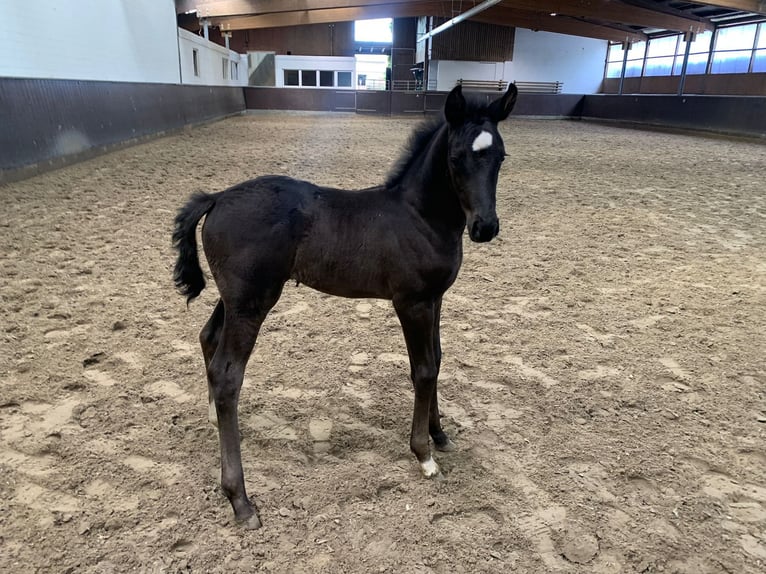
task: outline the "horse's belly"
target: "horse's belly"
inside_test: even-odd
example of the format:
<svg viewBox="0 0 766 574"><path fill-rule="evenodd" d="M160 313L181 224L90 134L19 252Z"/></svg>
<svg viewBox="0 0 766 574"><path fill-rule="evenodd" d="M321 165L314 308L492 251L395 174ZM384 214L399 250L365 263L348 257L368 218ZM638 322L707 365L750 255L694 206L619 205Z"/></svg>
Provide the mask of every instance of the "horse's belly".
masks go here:
<svg viewBox="0 0 766 574"><path fill-rule="evenodd" d="M307 264L297 264L294 268L291 278L296 281L319 291L336 296L355 298L370 298L391 299L393 295L388 281L382 269L375 269L372 265L361 263L345 264L339 261L316 260Z"/></svg>

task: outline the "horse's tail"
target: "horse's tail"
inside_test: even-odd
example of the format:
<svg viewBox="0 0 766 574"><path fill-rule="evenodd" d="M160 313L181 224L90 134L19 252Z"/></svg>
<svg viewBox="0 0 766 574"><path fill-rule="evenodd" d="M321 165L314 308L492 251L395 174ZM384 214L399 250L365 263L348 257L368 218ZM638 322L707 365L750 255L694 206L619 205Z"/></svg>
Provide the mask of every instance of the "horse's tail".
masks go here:
<svg viewBox="0 0 766 574"><path fill-rule="evenodd" d="M205 286L205 279L199 263L196 235L196 228L200 219L213 208L216 200L216 195L197 193L179 211L175 219L175 225L172 237L174 248L178 250L178 256L173 275L175 284L180 293L187 297L187 304L199 295Z"/></svg>

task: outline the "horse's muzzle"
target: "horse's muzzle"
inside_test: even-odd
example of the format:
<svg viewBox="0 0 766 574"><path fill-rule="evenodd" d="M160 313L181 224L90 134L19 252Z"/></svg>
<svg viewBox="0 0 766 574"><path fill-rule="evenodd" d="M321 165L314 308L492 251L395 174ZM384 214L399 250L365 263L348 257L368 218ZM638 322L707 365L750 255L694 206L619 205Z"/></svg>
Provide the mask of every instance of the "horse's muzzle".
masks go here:
<svg viewBox="0 0 766 574"><path fill-rule="evenodd" d="M474 220L470 225L469 231L469 235L472 241L477 242L486 242L490 241L498 235L499 231L499 221L496 217L491 220L487 221L479 219Z"/></svg>

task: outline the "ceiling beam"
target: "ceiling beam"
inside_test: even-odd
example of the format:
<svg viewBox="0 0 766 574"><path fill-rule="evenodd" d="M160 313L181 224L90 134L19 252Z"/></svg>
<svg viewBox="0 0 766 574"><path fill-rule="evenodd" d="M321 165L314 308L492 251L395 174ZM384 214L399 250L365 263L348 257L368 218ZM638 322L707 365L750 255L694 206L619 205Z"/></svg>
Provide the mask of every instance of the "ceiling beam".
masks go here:
<svg viewBox="0 0 766 574"><path fill-rule="evenodd" d="M564 16L551 16L547 13L525 11L505 8L504 4L489 9L473 18L472 20L499 25L519 27L539 31L543 31L618 42L637 42L646 40L647 36L642 33L584 21Z"/></svg>
<svg viewBox="0 0 766 574"><path fill-rule="evenodd" d="M383 5L376 5L364 7L340 8L271 13L250 16L211 18L211 24L219 27L223 31L280 27L302 25L328 23L390 17L409 17L433 15L438 16L448 16L443 2L411 2Z"/></svg>
<svg viewBox="0 0 766 574"><path fill-rule="evenodd" d="M766 15L766 0L721 0L709 1L693 0L695 3L742 11Z"/></svg>
<svg viewBox="0 0 766 574"><path fill-rule="evenodd" d="M595 20L682 31L689 31L689 24L704 22L704 19L678 14L671 14L666 10L653 10L647 4L643 7L629 4L615 0L503 0L504 6L549 13L553 12ZM181 13L196 11L200 18L267 14L271 13L322 10L340 8L358 8L413 3L407 0L175 0L176 12ZM694 0L695 3L761 14L766 14L766 0Z"/></svg>
<svg viewBox="0 0 766 574"><path fill-rule="evenodd" d="M502 6L537 12L553 13L605 23L629 24L646 28L654 28L686 32L700 32L714 29L713 25L701 18L693 17L682 17L617 1L607 0L505 0Z"/></svg>
<svg viewBox="0 0 766 574"><path fill-rule="evenodd" d="M359 8L384 5L407 4L413 3L412 0L176 0L176 12L181 13L196 10L200 18L211 18L227 16L234 16L257 15L284 12L296 12L342 8Z"/></svg>
<svg viewBox="0 0 766 574"><path fill-rule="evenodd" d="M351 8L316 10L262 14L254 16L212 18L210 23L225 31L281 27L299 25L329 23L379 17L408 17L424 15L430 15L450 18L449 3L439 2L410 2L391 6L372 6L365 8ZM635 42L646 40L646 36L639 32L622 30L617 28L579 20L563 16L552 17L546 13L523 11L506 8L500 6L493 7L471 19L475 21L492 24L518 27L618 42Z"/></svg>

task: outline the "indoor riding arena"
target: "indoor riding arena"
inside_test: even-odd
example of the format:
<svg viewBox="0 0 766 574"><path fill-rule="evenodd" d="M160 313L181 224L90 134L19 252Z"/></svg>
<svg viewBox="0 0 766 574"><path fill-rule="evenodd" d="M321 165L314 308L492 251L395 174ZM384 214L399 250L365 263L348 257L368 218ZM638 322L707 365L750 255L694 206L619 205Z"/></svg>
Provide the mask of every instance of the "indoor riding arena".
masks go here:
<svg viewBox="0 0 766 574"><path fill-rule="evenodd" d="M760 1L452 2L217 0L77 1L66 15L45 2L5 6L10 33L0 38L0 268L0 571L40 573L207 572L343 573L598 573L758 574L766 569L766 8ZM456 95L485 108L516 89L519 96L509 118L496 124L506 155L496 185L497 238L484 243L462 236L462 267L441 305L440 423L457 448L432 454L442 473L426 479L410 447L414 395L407 346L391 300L335 297L290 279L261 329L244 376L238 410L241 458L248 493L263 526L254 530L236 519L222 482L219 430L209 421L207 370L198 338L220 297L196 233L207 288L189 305L174 285L174 218L195 192L217 192L263 175L283 175L328 187L359 190L381 185L416 144L409 136L423 122L440 122ZM382 32L361 36L366 21L383 19Z"/></svg>

